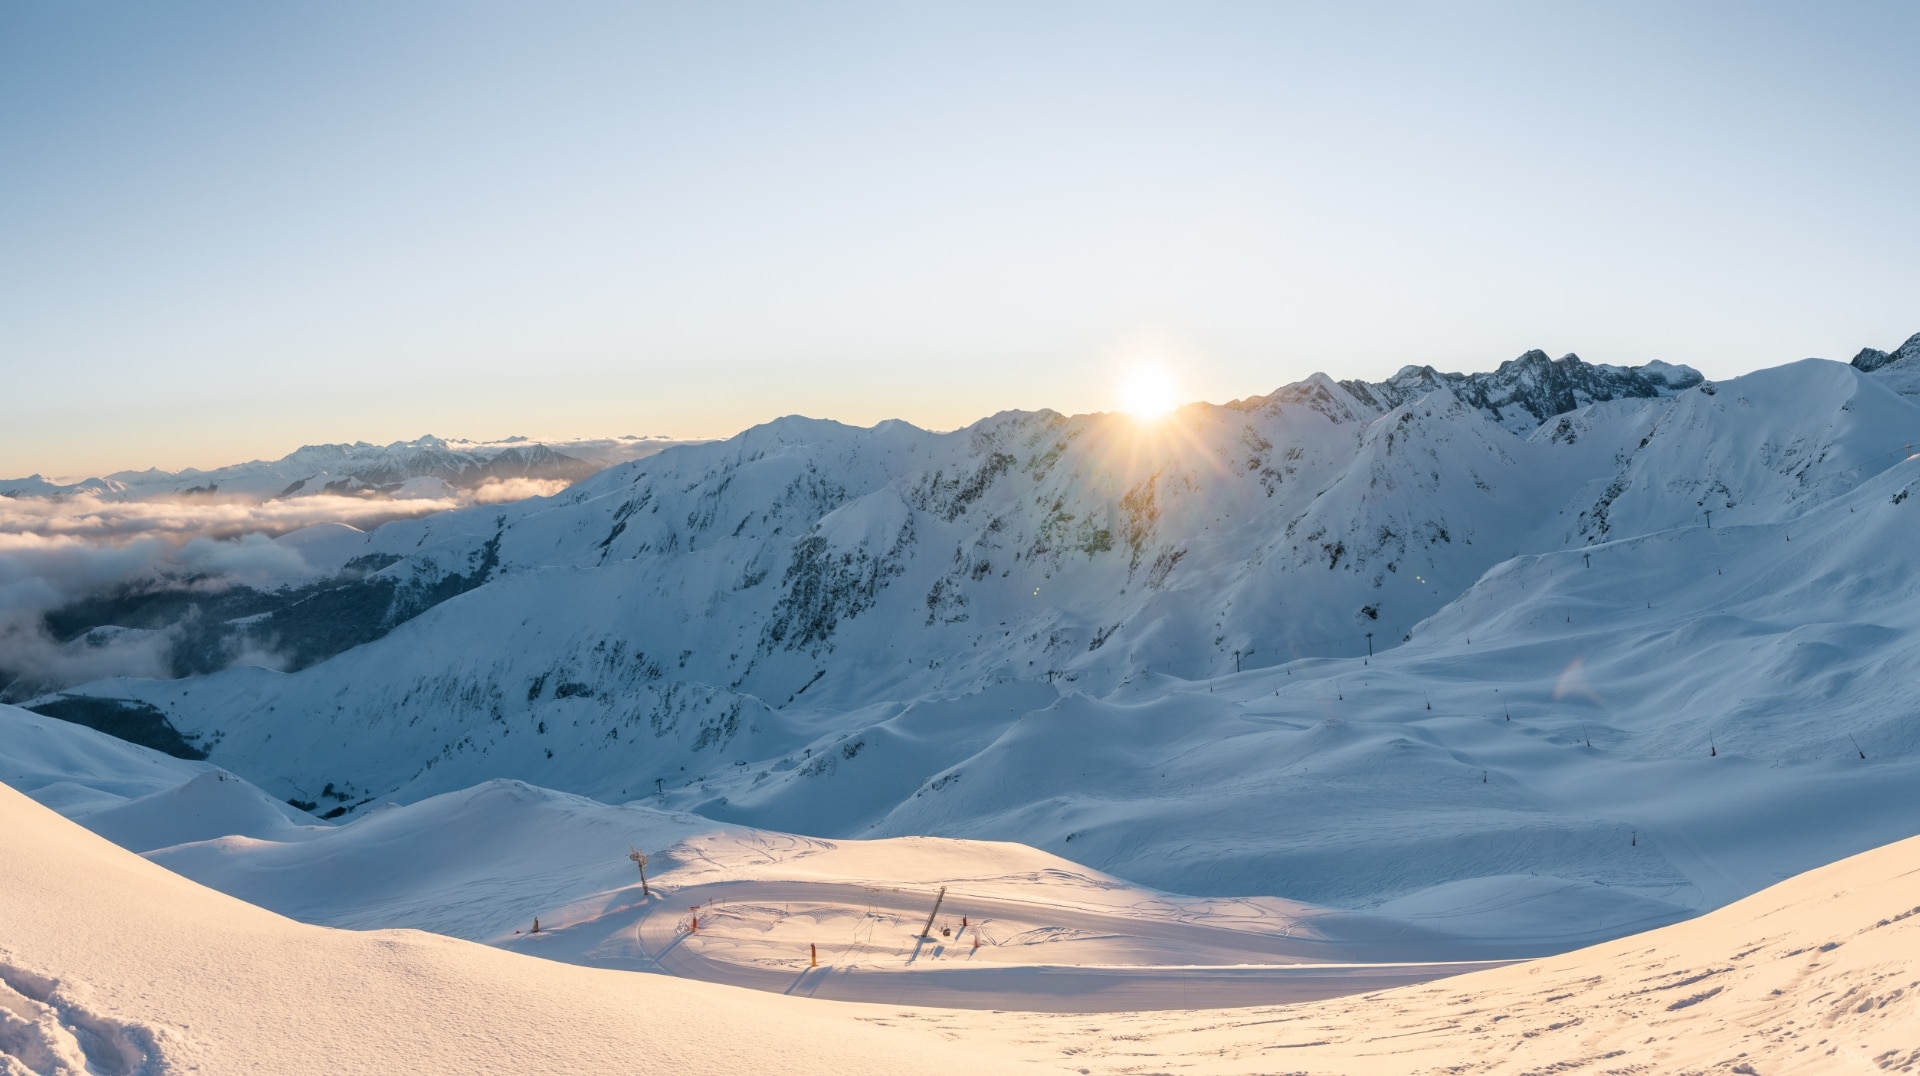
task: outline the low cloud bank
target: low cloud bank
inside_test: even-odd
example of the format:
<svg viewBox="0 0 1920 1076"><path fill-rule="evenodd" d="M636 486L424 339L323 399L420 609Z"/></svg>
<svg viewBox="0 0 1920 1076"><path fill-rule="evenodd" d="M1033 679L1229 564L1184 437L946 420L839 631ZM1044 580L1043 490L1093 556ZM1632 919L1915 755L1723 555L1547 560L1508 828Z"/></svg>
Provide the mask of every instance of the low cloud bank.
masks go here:
<svg viewBox="0 0 1920 1076"><path fill-rule="evenodd" d="M531 478L490 479L471 491L472 501L479 504L496 504L522 500L540 496L552 496L569 487L571 483L563 480Z"/></svg>
<svg viewBox="0 0 1920 1076"><path fill-rule="evenodd" d="M185 540L197 537L233 538L248 534L275 536L318 523L344 523L365 530L393 520L411 518L463 507L506 503L555 494L569 487L567 481L531 478L490 479L471 490L456 490L439 482L437 495L381 497L323 494L261 501L249 498L178 494L132 500L89 493L52 497L0 497L0 534L71 536L113 542L144 535L167 536Z"/></svg>
<svg viewBox="0 0 1920 1076"><path fill-rule="evenodd" d="M48 626L48 615L81 603L165 591L211 594L238 586L262 587L312 574L302 555L256 532L232 539L167 534L108 540L97 535L0 533L0 700L14 701L96 679L118 676L163 677L170 675L179 624L157 627L97 627L70 638L60 639ZM271 653L234 653L232 663L276 665Z"/></svg>
<svg viewBox="0 0 1920 1076"><path fill-rule="evenodd" d="M270 589L316 575L297 549L272 541L272 537L320 523L343 523L365 530L389 521L479 504L497 504L560 492L569 482L518 478L490 481L470 491L450 491L444 496L379 498L324 494L259 502L241 498L178 496L133 501L87 494L48 498L0 497L0 701L16 701L94 680L115 676L166 677L175 672L174 652L189 624L182 621L136 626L95 626L75 634L50 628L49 616L91 605L102 608L145 595L213 595L240 587ZM227 664L281 665L277 655L252 645L226 656ZM185 619L199 614L190 602L173 602Z"/></svg>
<svg viewBox="0 0 1920 1076"><path fill-rule="evenodd" d="M374 499L332 494L262 502L240 499L182 497L148 500L112 500L89 494L55 498L0 498L0 534L72 537L115 544L140 536L160 536L184 541L199 537L222 539L250 534L277 535L318 523L337 522L367 529L391 520L419 516L477 503L466 498Z"/></svg>

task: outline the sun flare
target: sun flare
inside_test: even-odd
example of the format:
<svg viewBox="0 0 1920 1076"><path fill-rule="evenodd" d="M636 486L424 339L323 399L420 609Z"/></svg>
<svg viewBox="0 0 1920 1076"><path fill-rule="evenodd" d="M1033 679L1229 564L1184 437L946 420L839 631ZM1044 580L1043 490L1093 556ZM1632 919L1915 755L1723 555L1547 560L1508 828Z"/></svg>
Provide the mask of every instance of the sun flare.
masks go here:
<svg viewBox="0 0 1920 1076"><path fill-rule="evenodd" d="M1170 374L1162 368L1149 366L1135 369L1122 384L1120 392L1121 409L1139 419L1146 421L1156 420L1171 412L1178 404L1176 384Z"/></svg>

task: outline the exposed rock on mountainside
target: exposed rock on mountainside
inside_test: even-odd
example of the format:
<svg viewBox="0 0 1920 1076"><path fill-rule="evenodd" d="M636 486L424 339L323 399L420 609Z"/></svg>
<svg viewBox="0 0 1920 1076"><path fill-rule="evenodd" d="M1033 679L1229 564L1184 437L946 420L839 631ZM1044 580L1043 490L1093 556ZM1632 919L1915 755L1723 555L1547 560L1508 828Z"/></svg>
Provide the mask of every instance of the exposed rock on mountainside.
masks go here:
<svg viewBox="0 0 1920 1076"><path fill-rule="evenodd" d="M1891 353L1871 348L1864 348L1853 358L1851 365L1863 371L1872 373L1896 391L1911 397L1920 397L1920 333L1916 333Z"/></svg>
<svg viewBox="0 0 1920 1076"><path fill-rule="evenodd" d="M1503 364L1491 374L1442 374L1430 366L1407 366L1385 382L1340 381L1356 397L1383 411L1442 387L1507 429L1524 434L1551 418L1594 403L1620 399L1665 397L1702 383L1703 377L1691 368L1656 362L1633 368L1587 364L1572 353L1554 361L1537 348Z"/></svg>
<svg viewBox="0 0 1920 1076"><path fill-rule="evenodd" d="M1873 372L1888 364L1908 360L1920 355L1920 333L1916 333L1891 353L1873 348L1863 348L1851 361L1851 365L1865 372Z"/></svg>

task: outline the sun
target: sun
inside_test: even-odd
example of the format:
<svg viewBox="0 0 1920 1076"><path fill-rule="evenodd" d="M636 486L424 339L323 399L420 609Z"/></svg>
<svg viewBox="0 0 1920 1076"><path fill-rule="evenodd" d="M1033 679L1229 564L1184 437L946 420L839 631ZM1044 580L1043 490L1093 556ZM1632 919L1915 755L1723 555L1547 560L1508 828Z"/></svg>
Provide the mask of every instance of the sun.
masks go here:
<svg viewBox="0 0 1920 1076"><path fill-rule="evenodd" d="M1123 382L1120 389L1121 409L1142 421L1155 421L1165 416L1178 406L1177 388L1171 374L1158 366L1144 366L1135 369Z"/></svg>

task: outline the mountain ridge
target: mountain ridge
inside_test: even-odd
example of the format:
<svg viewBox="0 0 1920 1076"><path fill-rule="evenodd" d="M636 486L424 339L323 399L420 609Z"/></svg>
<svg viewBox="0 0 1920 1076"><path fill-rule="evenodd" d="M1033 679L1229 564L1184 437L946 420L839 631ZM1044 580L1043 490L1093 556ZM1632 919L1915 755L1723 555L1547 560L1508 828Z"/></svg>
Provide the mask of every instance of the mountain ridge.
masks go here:
<svg viewBox="0 0 1920 1076"><path fill-rule="evenodd" d="M1811 360L1663 395L1595 401L1521 435L1444 384L1383 412L1324 375L1235 406L1191 405L1156 426L1126 416L1007 412L946 434L890 422L867 430L797 416L604 471L555 497L390 523L334 551L365 576L336 585L382 620L331 654L315 650L296 617L235 622L256 649L307 647L313 662L170 681L105 681L72 692L150 705L224 767L281 796L309 802L330 785L344 814L505 776L615 802L639 799L729 822L830 836L938 835L1023 841L1164 888L1213 894L1273 893L1353 908L1484 878L1539 872L1591 900L1663 901L1681 915L1750 892L1767 872L1815 864L1820 849L1920 823L1889 791L1911 775L1891 715L1910 700L1863 670L1911 665L1920 648L1903 605L1863 602L1817 631L1754 593L1715 614L1718 570L1795 594L1822 578L1850 593L1900 594L1913 584L1913 553L1892 547L1871 563L1820 536L1901 534L1912 505L1903 446L1920 427L1920 407L1851 365ZM1645 811L1712 728L1726 761L1685 781L1751 813L1854 811L1872 823L1706 854L1693 849L1725 832L1709 799ZM1850 654L1820 709L1797 693L1749 698L1744 670L1777 654ZM1884 763L1855 775L1830 750L1833 713ZM1787 765L1776 789L1740 776L1755 758ZM1597 591L1564 591L1569 570L1616 573ZM1706 579L1634 553L1682 549ZM1663 639L1694 640L1718 658L1697 662Z"/></svg>
<svg viewBox="0 0 1920 1076"><path fill-rule="evenodd" d="M54 497L89 494L110 499L136 499L159 496L223 496L252 500L271 500L324 493L364 496L426 495L443 490L472 490L491 482L518 479L571 483L613 465L647 456L673 445L698 442L657 438L537 441L516 437L496 442L449 440L429 435L379 446L365 441L304 445L275 460L254 460L207 470L189 467L173 472L157 469L125 470L68 483L49 480L37 474L20 479L0 479L0 497ZM408 491L406 482L429 479L427 487Z"/></svg>

